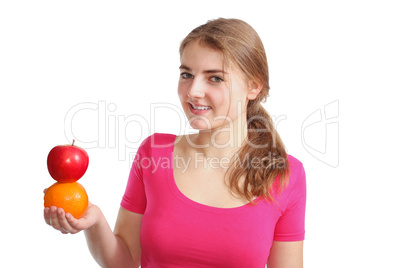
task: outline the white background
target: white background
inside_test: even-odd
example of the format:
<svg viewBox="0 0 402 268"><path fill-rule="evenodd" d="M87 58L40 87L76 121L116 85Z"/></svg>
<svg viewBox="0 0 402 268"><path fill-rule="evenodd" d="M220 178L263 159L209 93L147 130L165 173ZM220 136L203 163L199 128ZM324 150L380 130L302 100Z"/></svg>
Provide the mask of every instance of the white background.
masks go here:
<svg viewBox="0 0 402 268"><path fill-rule="evenodd" d="M184 134L188 130L181 116L177 92L179 58L178 49L180 42L190 30L210 19L221 17L233 17L245 20L257 30L266 48L270 70L271 95L265 106L273 117L289 152L304 163L307 175L308 193L306 220L305 267L402 267L400 255L402 234L400 155L401 145L400 106L402 47L400 28L402 21L397 1L249 1L2 1L0 5L0 109L1 221L0 267L98 267L87 250L84 234L62 235L45 224L43 218L43 190L54 182L47 172L46 163L47 154L53 146L71 142L69 131L77 138L77 144L87 149L90 159L88 171L80 181L86 188L92 202L100 206L113 228L127 179L132 156L139 142L153 132ZM170 109L151 109L156 103L171 103ZM72 114L77 105L88 108ZM89 141L99 142L94 147Z"/></svg>

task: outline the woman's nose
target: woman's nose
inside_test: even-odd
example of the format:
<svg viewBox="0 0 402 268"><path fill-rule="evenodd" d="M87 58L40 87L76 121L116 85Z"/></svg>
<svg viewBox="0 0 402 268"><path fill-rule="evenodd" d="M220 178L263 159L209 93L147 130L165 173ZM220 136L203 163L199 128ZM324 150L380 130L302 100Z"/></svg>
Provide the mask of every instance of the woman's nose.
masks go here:
<svg viewBox="0 0 402 268"><path fill-rule="evenodd" d="M187 92L187 96L191 98L203 98L205 95L205 85L203 85L202 81L201 81L197 79L193 79L193 80Z"/></svg>

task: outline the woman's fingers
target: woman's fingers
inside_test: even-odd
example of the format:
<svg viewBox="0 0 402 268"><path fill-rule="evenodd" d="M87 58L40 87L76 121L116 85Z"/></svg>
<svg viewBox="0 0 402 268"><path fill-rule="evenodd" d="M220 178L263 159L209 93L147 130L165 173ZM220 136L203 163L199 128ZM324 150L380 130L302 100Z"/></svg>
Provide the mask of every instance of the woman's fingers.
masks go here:
<svg viewBox="0 0 402 268"><path fill-rule="evenodd" d="M90 203L84 215L79 219L74 218L70 213L66 213L66 218L69 224L78 231L84 230L94 225L98 216L98 208Z"/></svg>
<svg viewBox="0 0 402 268"><path fill-rule="evenodd" d="M44 210L44 218L46 223L51 226L55 229L65 234L69 233L74 234L86 229L94 225L99 215L99 210L96 205L89 204L88 208L84 215L79 219L74 218L70 213L66 213L63 208L58 208L54 206L50 207L46 207Z"/></svg>
<svg viewBox="0 0 402 268"><path fill-rule="evenodd" d="M50 225L55 229L63 232L62 228L60 224L57 209L58 211L57 207L53 206L51 206L50 209Z"/></svg>
<svg viewBox="0 0 402 268"><path fill-rule="evenodd" d="M75 229L74 227L70 225L66 217L66 214L63 209L59 208L57 212L58 212L58 216L60 225L62 229L61 231L64 231L68 233L74 234L80 231L80 230Z"/></svg>
<svg viewBox="0 0 402 268"><path fill-rule="evenodd" d="M50 225L50 208L48 207L47 206L44 210L44 219L46 223L46 224Z"/></svg>
<svg viewBox="0 0 402 268"><path fill-rule="evenodd" d="M83 219L77 219L70 214L71 213L66 213L66 220L68 221L69 225L76 229L77 230L81 230L86 229L84 228L86 227L82 226L82 223Z"/></svg>
<svg viewBox="0 0 402 268"><path fill-rule="evenodd" d="M63 218L65 218L64 214L65 214L63 209L52 206L53 207L48 207L44 209L44 218L46 223L51 226L55 229L58 230L64 234L65 234L69 233L69 229L63 222Z"/></svg>

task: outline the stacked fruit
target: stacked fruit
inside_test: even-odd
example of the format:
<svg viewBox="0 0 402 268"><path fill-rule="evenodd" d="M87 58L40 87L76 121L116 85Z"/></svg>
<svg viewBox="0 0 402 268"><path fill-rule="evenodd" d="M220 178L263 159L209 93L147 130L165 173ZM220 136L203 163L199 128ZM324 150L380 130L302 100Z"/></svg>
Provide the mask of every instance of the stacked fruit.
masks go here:
<svg viewBox="0 0 402 268"><path fill-rule="evenodd" d="M49 207L54 206L59 208L63 208L66 213L70 213L77 219L83 216L88 206L88 197L84 187L77 182L86 172L89 162L89 158L87 152L83 149L74 145L74 139L72 145L62 145L54 147L49 153L47 160L47 164L48 170L52 178L58 181L46 190L44 198L44 207Z"/></svg>

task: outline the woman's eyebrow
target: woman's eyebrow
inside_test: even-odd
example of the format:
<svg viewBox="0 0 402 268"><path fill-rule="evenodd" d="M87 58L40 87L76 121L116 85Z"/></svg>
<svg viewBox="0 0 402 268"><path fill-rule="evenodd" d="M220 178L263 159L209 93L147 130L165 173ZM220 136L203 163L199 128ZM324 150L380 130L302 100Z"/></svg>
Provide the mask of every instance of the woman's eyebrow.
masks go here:
<svg viewBox="0 0 402 268"><path fill-rule="evenodd" d="M220 69L212 69L210 70L204 70L203 73L219 73L228 74L228 73Z"/></svg>
<svg viewBox="0 0 402 268"><path fill-rule="evenodd" d="M192 70L188 67L184 65L180 65L179 69L183 69L189 71L190 71Z"/></svg>
<svg viewBox="0 0 402 268"><path fill-rule="evenodd" d="M221 69L211 69L209 70L204 70L203 73L218 73L229 74ZM178 68L181 69L183 69L187 71L192 71L191 68L188 67L184 65L182 65Z"/></svg>

